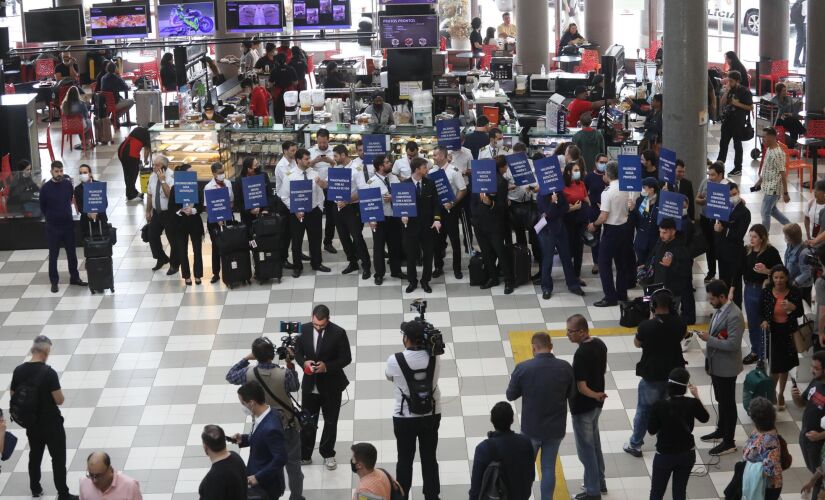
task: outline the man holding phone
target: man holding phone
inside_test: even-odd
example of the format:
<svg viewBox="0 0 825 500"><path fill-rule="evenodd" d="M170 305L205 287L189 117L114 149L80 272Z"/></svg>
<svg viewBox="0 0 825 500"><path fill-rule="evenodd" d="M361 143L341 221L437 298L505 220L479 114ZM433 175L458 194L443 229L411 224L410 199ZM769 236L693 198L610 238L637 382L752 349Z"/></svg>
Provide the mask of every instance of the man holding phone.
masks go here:
<svg viewBox="0 0 825 500"><path fill-rule="evenodd" d="M821 462L821 453L825 439L825 431L821 426L821 421L825 414L825 351L819 351L813 354L811 361L811 370L813 378L807 387L801 392L793 379L791 394L796 406L800 408L804 407L800 429L799 442L805 464L809 471L814 473ZM813 494L811 498L818 498L818 490L822 488L820 483L813 488Z"/></svg>

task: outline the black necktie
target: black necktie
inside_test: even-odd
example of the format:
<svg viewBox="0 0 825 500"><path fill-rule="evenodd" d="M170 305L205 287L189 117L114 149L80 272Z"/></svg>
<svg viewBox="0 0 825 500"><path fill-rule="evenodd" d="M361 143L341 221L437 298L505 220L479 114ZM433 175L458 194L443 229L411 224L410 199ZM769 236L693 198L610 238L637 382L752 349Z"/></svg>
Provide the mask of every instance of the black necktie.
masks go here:
<svg viewBox="0 0 825 500"><path fill-rule="evenodd" d="M368 182L369 180L368 170L367 165L362 163L363 173L365 182Z"/></svg>
<svg viewBox="0 0 825 500"><path fill-rule="evenodd" d="M308 180L308 175L306 171L305 172L304 170L303 175L304 180Z"/></svg>
<svg viewBox="0 0 825 500"><path fill-rule="evenodd" d="M388 193L391 191L389 179L386 176L385 178L384 176L383 181L386 186Z"/></svg>
<svg viewBox="0 0 825 500"><path fill-rule="evenodd" d="M419 198L421 194L421 190L420 181L418 181L415 183L416 187L416 193Z"/></svg>
<svg viewBox="0 0 825 500"><path fill-rule="evenodd" d="M316 357L319 355L322 342L323 338L324 331L320 330L319 332L318 330L318 340L317 342L315 351Z"/></svg>

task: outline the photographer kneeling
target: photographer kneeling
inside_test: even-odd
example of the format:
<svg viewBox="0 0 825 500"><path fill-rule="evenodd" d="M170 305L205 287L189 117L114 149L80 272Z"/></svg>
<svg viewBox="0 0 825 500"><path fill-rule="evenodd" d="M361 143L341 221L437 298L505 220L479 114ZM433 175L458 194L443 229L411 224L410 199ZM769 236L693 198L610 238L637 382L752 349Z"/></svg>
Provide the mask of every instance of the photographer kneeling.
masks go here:
<svg viewBox="0 0 825 500"><path fill-rule="evenodd" d="M388 357L385 375L387 379L395 384L395 406L393 414L393 425L396 438L398 463L397 461L396 478L404 491L409 492L412 481L412 472L417 440L420 451L421 468L423 477L423 492L425 500L438 500L440 491L439 469L436 454L441 416L440 395L437 385L439 373L439 363L434 354L426 347L434 344L431 334L440 334L422 320L415 320L400 324L405 350Z"/></svg>
<svg viewBox="0 0 825 500"><path fill-rule="evenodd" d="M259 337L253 341L250 353L233 366L226 375L226 379L230 384L241 385L253 381L258 382L264 390L266 403L278 413L283 427L287 454L287 463L285 467L287 474L291 500L303 500L303 475L301 468L300 426L295 409L291 402L290 393L299 390L300 382L293 361L295 354L286 345L278 348L279 359L286 359L286 366L283 367L274 362L276 350L272 342L266 337ZM250 360L257 360L257 366L250 366ZM286 336L284 340L292 340L292 336ZM282 332L285 325L292 325L282 322Z"/></svg>

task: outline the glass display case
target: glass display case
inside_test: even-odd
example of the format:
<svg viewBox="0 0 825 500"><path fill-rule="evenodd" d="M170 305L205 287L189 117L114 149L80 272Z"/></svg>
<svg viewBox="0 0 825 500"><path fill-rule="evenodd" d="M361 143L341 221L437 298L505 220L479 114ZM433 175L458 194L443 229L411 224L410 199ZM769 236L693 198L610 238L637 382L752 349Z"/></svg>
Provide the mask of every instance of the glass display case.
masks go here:
<svg viewBox="0 0 825 500"><path fill-rule="evenodd" d="M192 128L187 127L173 128L167 128L162 124L156 124L149 128L152 152L162 154L168 158L171 164L176 165L184 163L188 163L192 166L191 170L197 172L199 182L208 182L212 177L211 164L221 160L218 137L222 125L218 124L208 128L204 127ZM226 174L228 178L234 177L234 173L230 165L228 165Z"/></svg>
<svg viewBox="0 0 825 500"><path fill-rule="evenodd" d="M572 132L562 133L555 132L548 129L536 127L529 130L528 135L528 149L530 156L538 152L548 156L552 155L560 143L572 141Z"/></svg>
<svg viewBox="0 0 825 500"><path fill-rule="evenodd" d="M243 161L248 156L256 156L262 169L269 172L273 171L282 154L282 143L287 140L297 142L300 148L303 138L302 134L293 128L276 130L271 127L261 128L254 128L225 126L219 131L220 161L224 163L228 171L240 172Z"/></svg>
<svg viewBox="0 0 825 500"><path fill-rule="evenodd" d="M353 125L341 123L323 125L317 124L310 124L305 126L302 131L304 146L308 149L316 144L317 131L321 129L327 129L330 135L330 144L333 145L343 144L347 147L350 157L356 156L356 142L362 139L362 136L368 134L381 134L386 133L379 128L373 125Z"/></svg>

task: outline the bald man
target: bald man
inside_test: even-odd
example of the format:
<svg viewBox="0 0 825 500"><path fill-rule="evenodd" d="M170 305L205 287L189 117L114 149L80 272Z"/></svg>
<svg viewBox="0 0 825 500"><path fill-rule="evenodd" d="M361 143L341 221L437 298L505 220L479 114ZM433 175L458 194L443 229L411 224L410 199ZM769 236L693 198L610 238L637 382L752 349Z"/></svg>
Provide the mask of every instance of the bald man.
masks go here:
<svg viewBox="0 0 825 500"><path fill-rule="evenodd" d="M104 452L92 452L87 459L87 476L80 479L80 500L142 500L139 484L136 480L121 473L116 472L111 465L111 460L108 454Z"/></svg>

